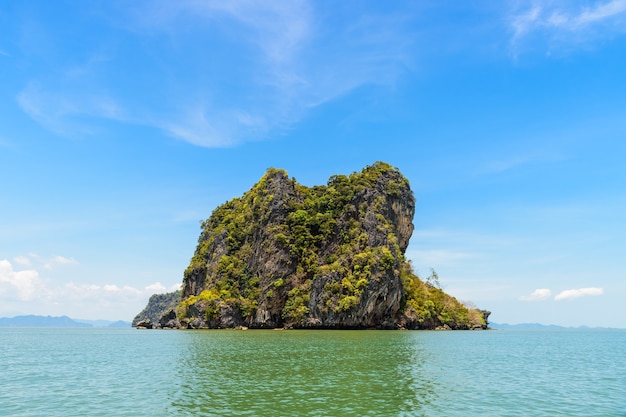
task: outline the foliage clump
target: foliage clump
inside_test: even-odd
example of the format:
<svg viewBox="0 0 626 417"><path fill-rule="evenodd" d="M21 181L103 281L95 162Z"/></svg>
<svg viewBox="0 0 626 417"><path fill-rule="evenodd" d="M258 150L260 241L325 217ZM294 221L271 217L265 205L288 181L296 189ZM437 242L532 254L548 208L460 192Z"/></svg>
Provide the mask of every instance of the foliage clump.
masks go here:
<svg viewBox="0 0 626 417"><path fill-rule="evenodd" d="M440 286L436 272L432 269L432 275L424 281L420 279L413 273L410 263L406 262L401 273L403 286L405 293L405 304L403 308L407 327L413 329L429 329L442 327L453 329L467 329L486 328L489 312L467 307L455 298L445 293Z"/></svg>

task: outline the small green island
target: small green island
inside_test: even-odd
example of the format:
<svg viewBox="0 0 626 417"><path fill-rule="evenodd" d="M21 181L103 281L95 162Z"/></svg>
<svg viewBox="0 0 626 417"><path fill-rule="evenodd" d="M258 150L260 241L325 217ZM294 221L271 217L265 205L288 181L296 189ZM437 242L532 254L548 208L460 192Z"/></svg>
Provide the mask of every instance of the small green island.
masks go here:
<svg viewBox="0 0 626 417"><path fill-rule="evenodd" d="M271 168L248 192L216 208L209 218L201 224L201 232L195 252L184 274L182 290L173 293L153 295L144 310L135 317L132 325L139 328L169 328L192 329L215 328L309 328L334 329L487 329L489 311L467 307L443 291L434 281L419 279L404 256L414 227L415 199L408 180L397 169L384 162L377 162L351 175L332 175L325 186L306 187L300 184L283 170Z"/></svg>

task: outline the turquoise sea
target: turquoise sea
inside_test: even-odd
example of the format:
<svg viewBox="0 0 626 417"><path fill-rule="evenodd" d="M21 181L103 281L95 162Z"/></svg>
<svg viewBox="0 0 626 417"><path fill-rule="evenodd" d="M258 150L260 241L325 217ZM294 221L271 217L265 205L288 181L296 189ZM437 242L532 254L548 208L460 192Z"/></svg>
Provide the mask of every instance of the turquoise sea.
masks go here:
<svg viewBox="0 0 626 417"><path fill-rule="evenodd" d="M214 331L146 331L131 329L28 329L2 328L0 332L0 416L85 417L108 416L421 416L626 416L626 330L503 330L468 332L385 331Z"/></svg>

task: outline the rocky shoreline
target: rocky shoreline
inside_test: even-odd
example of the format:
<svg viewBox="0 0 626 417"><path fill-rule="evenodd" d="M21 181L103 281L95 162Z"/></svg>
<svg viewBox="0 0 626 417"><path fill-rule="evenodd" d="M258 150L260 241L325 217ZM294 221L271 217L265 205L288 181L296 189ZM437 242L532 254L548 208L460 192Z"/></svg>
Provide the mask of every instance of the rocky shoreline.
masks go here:
<svg viewBox="0 0 626 417"><path fill-rule="evenodd" d="M216 327L198 318L178 320L174 309L162 315L159 320L154 322L149 319L144 319L132 324L138 329L164 329L197 330L219 329L250 330L249 326L235 325L236 321L232 319L227 319ZM484 315L485 325L475 325L465 330L489 330L488 322L488 318L491 313L485 310L480 310ZM382 326L373 328L346 328L353 330L409 330L400 326ZM337 327L301 326L296 329L338 329ZM456 330L446 324L436 327L431 330L442 331L447 331ZM291 326L284 327L275 327L270 329L277 330L290 330L295 328ZM263 329L261 328L252 328L255 329Z"/></svg>

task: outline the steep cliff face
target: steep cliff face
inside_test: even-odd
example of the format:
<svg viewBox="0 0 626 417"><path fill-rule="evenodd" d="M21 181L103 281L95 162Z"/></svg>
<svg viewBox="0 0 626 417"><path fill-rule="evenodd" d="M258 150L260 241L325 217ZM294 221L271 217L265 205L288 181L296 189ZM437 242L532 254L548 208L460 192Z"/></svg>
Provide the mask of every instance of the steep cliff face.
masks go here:
<svg viewBox="0 0 626 417"><path fill-rule="evenodd" d="M343 203L335 213L337 220L334 232L323 243L312 280L309 300L307 304L308 314L303 324L308 326L369 328L374 327L394 328L395 319L401 307L403 295L400 273L405 251L413 230L412 221L415 209L415 201L407 180L396 170L385 164L378 164L350 177L333 177L328 186L334 189L331 193L338 192L345 195Z"/></svg>
<svg viewBox="0 0 626 417"><path fill-rule="evenodd" d="M485 325L484 321L438 289L421 281L412 272L403 257L413 230L412 220L415 210L415 199L407 181L398 170L385 163L379 162L349 176L339 175L331 177L326 186L304 187L288 177L286 171L270 169L251 190L217 208L203 224L196 251L184 275L182 301L162 322L164 326L190 328L248 327L257 328L291 327L330 328L432 328L445 325L452 328L465 328Z"/></svg>

